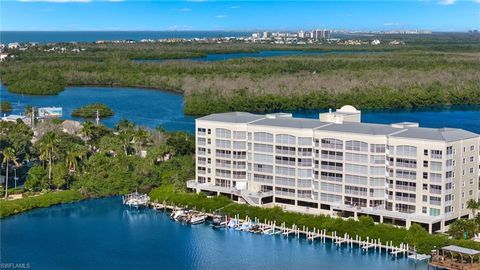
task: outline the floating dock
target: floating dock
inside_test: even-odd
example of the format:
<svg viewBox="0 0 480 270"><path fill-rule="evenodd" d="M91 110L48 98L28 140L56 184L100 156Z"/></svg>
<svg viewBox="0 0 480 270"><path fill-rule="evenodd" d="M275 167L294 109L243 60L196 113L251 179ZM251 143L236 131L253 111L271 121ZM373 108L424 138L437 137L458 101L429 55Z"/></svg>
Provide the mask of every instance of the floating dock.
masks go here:
<svg viewBox="0 0 480 270"><path fill-rule="evenodd" d="M352 248L356 245L365 252L372 250L375 252L384 252L394 257L403 256L416 255L410 248L408 244L401 243L399 246L394 246L392 241L383 242L379 239L371 239L368 237L365 239L357 235L353 237L345 233L343 236L338 236L336 231L329 234L325 228L321 230L316 228L310 229L304 226L301 228L294 224L289 228L283 223L279 225L276 225L276 221L269 221L265 220L262 224L256 217L253 220L248 217L241 219L237 216L235 216L236 224L236 229L241 230L243 224L247 224L251 227L253 225L259 225L259 233L270 234L279 234L288 237L292 236L298 238L303 237L312 243L317 240L323 243L325 243L327 239L337 246L345 245L348 247ZM150 207L159 210L174 210L179 208L178 206L168 205L165 203L149 202ZM205 212L205 214L208 218L212 218L215 214Z"/></svg>

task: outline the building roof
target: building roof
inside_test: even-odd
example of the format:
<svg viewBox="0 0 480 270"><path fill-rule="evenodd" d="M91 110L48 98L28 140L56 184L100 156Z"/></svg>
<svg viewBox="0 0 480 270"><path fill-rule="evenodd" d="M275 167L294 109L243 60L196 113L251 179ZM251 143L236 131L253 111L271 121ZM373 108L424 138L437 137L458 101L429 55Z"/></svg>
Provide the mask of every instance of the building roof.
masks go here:
<svg viewBox="0 0 480 270"><path fill-rule="evenodd" d="M292 117L288 114L277 114L261 115L242 112L231 112L214 114L196 119L198 120L213 121L229 123L248 123L255 126L263 126L280 127L304 129L315 129L321 131L327 131L347 133L371 135L375 136L380 135L398 138L409 138L423 140L444 141L449 142L480 137L478 134L461 129L449 128L426 128L414 126L414 123L399 123L391 125L343 121L343 123L339 123L323 122L318 119L300 118L296 118Z"/></svg>
<svg viewBox="0 0 480 270"><path fill-rule="evenodd" d="M389 125L376 124L368 123L348 122L344 122L339 124L335 123L321 127L319 130L322 130L338 132L351 133L371 135L387 135L392 134L401 130L397 128L392 127Z"/></svg>
<svg viewBox="0 0 480 270"><path fill-rule="evenodd" d="M256 121L250 124L253 125L259 125L268 126L281 127L296 128L305 129L303 128L311 129L319 127L325 125L330 124L328 123L319 121L318 119L297 118L285 117L281 117L277 118L267 118Z"/></svg>
<svg viewBox="0 0 480 270"><path fill-rule="evenodd" d="M453 245L451 245L441 248L442 250L451 252L456 253L472 256L480 255L480 251L472 249L466 248L461 247Z"/></svg>
<svg viewBox="0 0 480 270"><path fill-rule="evenodd" d="M462 129L444 128L437 128L439 129L432 128L428 128L414 127L412 128L407 128L402 132L391 135L393 137L412 138L416 139L431 140L437 140L450 142L451 141L455 141L473 138L478 137L479 135Z"/></svg>
<svg viewBox="0 0 480 270"><path fill-rule="evenodd" d="M259 115L243 112L229 112L227 113L223 113L213 114L203 117L196 119L199 120L214 121L232 123L248 123L257 120L265 118L265 116L263 115Z"/></svg>

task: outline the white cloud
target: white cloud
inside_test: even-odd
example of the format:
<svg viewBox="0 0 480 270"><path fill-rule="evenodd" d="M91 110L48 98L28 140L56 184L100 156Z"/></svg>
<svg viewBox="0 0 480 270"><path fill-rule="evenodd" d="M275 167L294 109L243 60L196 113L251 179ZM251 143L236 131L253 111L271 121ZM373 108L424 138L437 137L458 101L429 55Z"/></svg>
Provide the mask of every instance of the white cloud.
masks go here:
<svg viewBox="0 0 480 270"><path fill-rule="evenodd" d="M62 3L88 3L92 1L90 0L19 0L17 1L24 2L45 2Z"/></svg>
<svg viewBox="0 0 480 270"><path fill-rule="evenodd" d="M387 26L397 26L402 25L400 23L396 22L387 22L382 25Z"/></svg>
<svg viewBox="0 0 480 270"><path fill-rule="evenodd" d="M122 2L125 0L106 0L109 2Z"/></svg>
<svg viewBox="0 0 480 270"><path fill-rule="evenodd" d="M217 15L214 17L219 18L225 18L228 16L226 15Z"/></svg>
<svg viewBox="0 0 480 270"><path fill-rule="evenodd" d="M451 5L455 4L456 0L440 0L438 3L441 5Z"/></svg>
<svg viewBox="0 0 480 270"><path fill-rule="evenodd" d="M193 10L189 8L188 8L183 8L178 10L181 12L189 12Z"/></svg>
<svg viewBox="0 0 480 270"><path fill-rule="evenodd" d="M233 9L237 9L241 7L239 6L232 6L229 8ZM480 1L480 0L479 0L479 1Z"/></svg>

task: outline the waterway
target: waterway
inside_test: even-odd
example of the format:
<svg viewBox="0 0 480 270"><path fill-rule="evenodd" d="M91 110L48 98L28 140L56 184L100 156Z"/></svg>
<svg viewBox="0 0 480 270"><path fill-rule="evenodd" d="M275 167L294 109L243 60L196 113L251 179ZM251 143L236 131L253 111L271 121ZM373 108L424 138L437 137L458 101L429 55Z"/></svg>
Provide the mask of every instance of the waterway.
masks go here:
<svg viewBox="0 0 480 270"><path fill-rule="evenodd" d="M98 102L107 104L116 114L112 117L100 121L111 128L121 119L128 119L139 125L155 128L160 125L171 131L177 130L194 132L194 117L183 115L183 95L165 91L136 88L79 87L68 87L58 95L46 96L33 96L10 93L4 86L0 85L0 100L5 100L11 102L13 107L13 113L18 114L23 113L25 106L32 105L37 107L48 106L58 106L63 107L64 118L69 119L82 120L71 116L73 110L86 104ZM420 123L420 126L438 128L443 127L462 128L473 132L480 133L480 105L472 106L459 106L435 108L428 108L410 111L403 110L391 111L362 111L362 121L366 122L386 124L408 121ZM325 110L317 110L315 111L300 111L294 112L294 117L318 118L318 113Z"/></svg>
<svg viewBox="0 0 480 270"><path fill-rule="evenodd" d="M371 251L367 253L357 248L338 247L329 243L312 242L302 239L253 234L231 230L217 230L205 225L188 226L174 222L164 213L149 209L141 210L131 210L122 205L119 196L54 206L49 208L35 210L1 220L0 230L2 235L0 249L2 263L28 263L31 269L100 269L104 270L135 269L260 269L269 270L298 269L331 269L382 270L427 269L425 262L416 264L404 258L394 258L389 255Z"/></svg>
<svg viewBox="0 0 480 270"><path fill-rule="evenodd" d="M173 59L165 60L167 59L136 59L132 61L139 62L153 62L176 61L183 61L187 60L205 62L220 61L232 59L247 58L264 58L284 56L311 56L339 54L362 54L377 53L379 52L357 51L313 51L305 50L307 51L297 50L263 50L265 51L253 52L225 53L217 53L209 54L204 57Z"/></svg>

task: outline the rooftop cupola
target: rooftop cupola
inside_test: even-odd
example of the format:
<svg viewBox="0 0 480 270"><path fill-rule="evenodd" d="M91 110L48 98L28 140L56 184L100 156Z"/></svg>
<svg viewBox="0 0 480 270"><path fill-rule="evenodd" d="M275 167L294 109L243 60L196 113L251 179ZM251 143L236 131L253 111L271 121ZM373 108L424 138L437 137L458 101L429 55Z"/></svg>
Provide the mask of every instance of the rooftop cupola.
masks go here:
<svg viewBox="0 0 480 270"><path fill-rule="evenodd" d="M320 121L325 122L337 123L340 124L344 122L361 122L361 111L350 105L345 105L338 109L334 112L333 113L331 108L328 113L320 113L319 115Z"/></svg>

